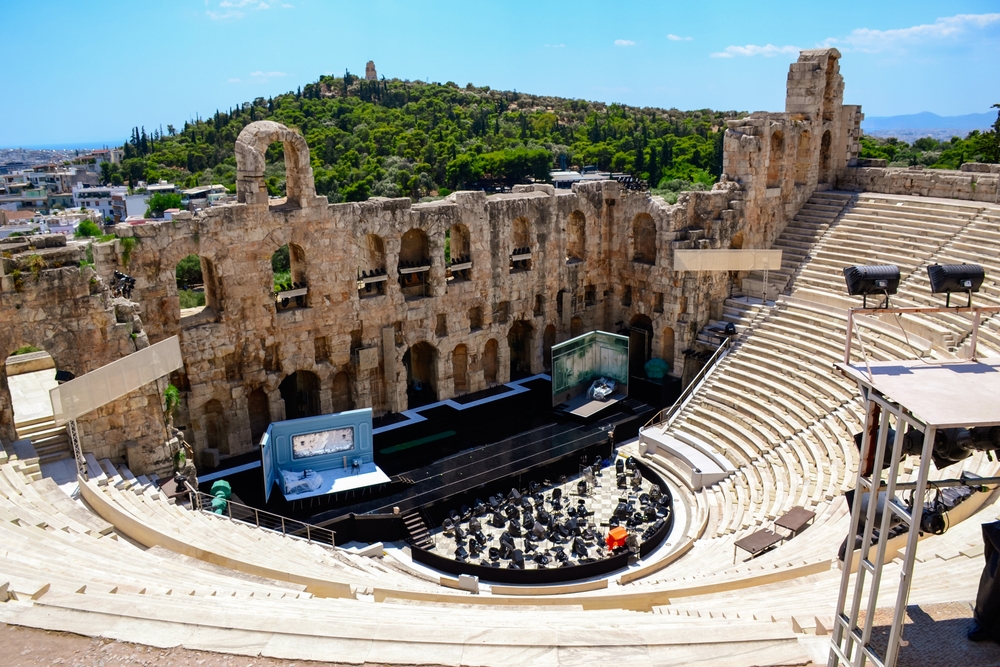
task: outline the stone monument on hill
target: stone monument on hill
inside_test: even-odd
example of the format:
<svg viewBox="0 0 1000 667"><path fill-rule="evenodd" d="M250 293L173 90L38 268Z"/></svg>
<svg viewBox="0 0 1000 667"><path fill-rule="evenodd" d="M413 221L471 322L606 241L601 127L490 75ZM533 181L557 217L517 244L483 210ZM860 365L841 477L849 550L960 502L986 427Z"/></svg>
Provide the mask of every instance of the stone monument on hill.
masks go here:
<svg viewBox="0 0 1000 667"><path fill-rule="evenodd" d="M365 79L370 81L374 81L378 79L376 70L374 62L371 60L367 62L366 67Z"/></svg>

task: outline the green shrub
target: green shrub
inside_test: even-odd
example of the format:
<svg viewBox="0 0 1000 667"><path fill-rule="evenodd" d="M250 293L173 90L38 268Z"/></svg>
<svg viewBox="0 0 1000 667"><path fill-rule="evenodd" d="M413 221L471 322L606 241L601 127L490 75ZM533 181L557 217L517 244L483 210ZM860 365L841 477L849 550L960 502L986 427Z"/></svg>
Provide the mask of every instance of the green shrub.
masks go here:
<svg viewBox="0 0 1000 667"><path fill-rule="evenodd" d="M206 303L206 298L204 292L198 292L191 290L179 290L178 292L180 304L180 308L184 309L204 306Z"/></svg>
<svg viewBox="0 0 1000 667"><path fill-rule="evenodd" d="M73 235L78 238L97 237L101 237L103 233L100 227L94 222L88 219L81 222Z"/></svg>
<svg viewBox="0 0 1000 667"><path fill-rule="evenodd" d="M45 351L40 348L30 345L25 345L15 350L11 355L12 356Z"/></svg>

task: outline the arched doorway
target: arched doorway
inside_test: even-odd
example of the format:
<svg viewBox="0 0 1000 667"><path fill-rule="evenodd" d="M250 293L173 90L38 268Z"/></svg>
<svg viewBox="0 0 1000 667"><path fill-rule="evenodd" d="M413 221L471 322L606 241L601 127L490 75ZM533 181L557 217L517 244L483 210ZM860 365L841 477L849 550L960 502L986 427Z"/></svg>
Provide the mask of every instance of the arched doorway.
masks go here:
<svg viewBox="0 0 1000 667"><path fill-rule="evenodd" d="M531 324L524 320L518 320L511 327L508 333L508 343L510 351L510 376L512 380L530 376L532 372L532 348L533 328Z"/></svg>
<svg viewBox="0 0 1000 667"><path fill-rule="evenodd" d="M667 362L671 370L673 369L675 356L675 337L674 330L670 327L665 327L663 331L661 356L663 360Z"/></svg>
<svg viewBox="0 0 1000 667"><path fill-rule="evenodd" d="M216 449L222 454L229 454L228 421L225 415L222 404L218 400L212 399L206 403L204 407L205 435L208 448Z"/></svg>
<svg viewBox="0 0 1000 667"><path fill-rule="evenodd" d="M491 338L485 343L482 362L484 376L484 380L487 385L492 385L497 383L498 367L498 342Z"/></svg>
<svg viewBox="0 0 1000 667"><path fill-rule="evenodd" d="M408 407L412 408L438 401L437 388L436 365L437 351L431 344L422 341L410 347L403 356L403 361L407 374L407 385Z"/></svg>
<svg viewBox="0 0 1000 667"><path fill-rule="evenodd" d="M631 376L644 377L644 363L649 360L651 354L652 336L653 331L651 319L647 315L639 314L633 317L629 324L629 372Z"/></svg>
<svg viewBox="0 0 1000 667"><path fill-rule="evenodd" d="M552 356L551 351L556 341L556 330L554 325L548 324L543 333L543 366L546 371L551 371L552 363Z"/></svg>
<svg viewBox="0 0 1000 667"><path fill-rule="evenodd" d="M254 446L258 445L262 436L271 422L270 415L269 400L265 391L261 388L257 388L248 394L247 401L248 418L251 432L251 441Z"/></svg>
<svg viewBox="0 0 1000 667"><path fill-rule="evenodd" d="M309 371L296 371L285 378L279 386L279 391L285 406L285 419L297 419L321 414L320 389L320 383L317 375Z"/></svg>
<svg viewBox="0 0 1000 667"><path fill-rule="evenodd" d="M584 332L584 325L582 320L579 316L575 316L571 319L570 328L570 335L574 338L583 334Z"/></svg>
<svg viewBox="0 0 1000 667"><path fill-rule="evenodd" d="M774 131L771 137L766 183L766 188L776 188L780 187L783 173L784 145L784 137L782 131Z"/></svg>
<svg viewBox="0 0 1000 667"><path fill-rule="evenodd" d="M452 362L454 389L456 393L464 393L469 391L468 372L468 351L466 345L460 344L453 350L452 357Z"/></svg>
<svg viewBox="0 0 1000 667"><path fill-rule="evenodd" d="M349 375L345 372L341 371L334 376L331 389L332 399L332 408L334 412L341 412L351 410L354 406L351 395Z"/></svg>

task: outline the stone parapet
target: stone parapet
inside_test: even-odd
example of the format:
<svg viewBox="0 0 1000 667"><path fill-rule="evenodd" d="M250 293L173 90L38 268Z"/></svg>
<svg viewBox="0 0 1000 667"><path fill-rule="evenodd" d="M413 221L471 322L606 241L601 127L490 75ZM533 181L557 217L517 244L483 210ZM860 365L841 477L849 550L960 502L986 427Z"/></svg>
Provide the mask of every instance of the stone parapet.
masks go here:
<svg viewBox="0 0 1000 667"><path fill-rule="evenodd" d="M1000 168L995 172L991 169L1000 165L984 165L991 167L989 174L979 168L974 171L943 170L918 168L852 167L845 170L837 185L842 190L873 192L886 194L909 195L977 201L996 203L998 198L997 189L1000 178Z"/></svg>

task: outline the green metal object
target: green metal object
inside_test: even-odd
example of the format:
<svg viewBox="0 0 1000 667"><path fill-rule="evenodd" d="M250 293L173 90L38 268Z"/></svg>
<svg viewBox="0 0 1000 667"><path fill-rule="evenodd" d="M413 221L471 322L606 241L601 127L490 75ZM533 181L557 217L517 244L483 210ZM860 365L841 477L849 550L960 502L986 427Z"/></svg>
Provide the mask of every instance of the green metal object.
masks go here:
<svg viewBox="0 0 1000 667"><path fill-rule="evenodd" d="M214 482L211 489L212 501L212 508L214 513L221 515L225 513L228 503L228 501L231 497L232 493L230 484L224 480L219 480Z"/></svg>
<svg viewBox="0 0 1000 667"><path fill-rule="evenodd" d="M644 368L647 378L654 380L662 380L667 374L669 370L669 365L665 360L658 358L653 358L645 363Z"/></svg>

